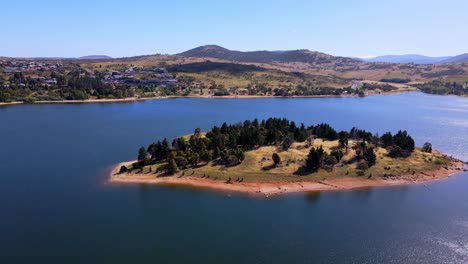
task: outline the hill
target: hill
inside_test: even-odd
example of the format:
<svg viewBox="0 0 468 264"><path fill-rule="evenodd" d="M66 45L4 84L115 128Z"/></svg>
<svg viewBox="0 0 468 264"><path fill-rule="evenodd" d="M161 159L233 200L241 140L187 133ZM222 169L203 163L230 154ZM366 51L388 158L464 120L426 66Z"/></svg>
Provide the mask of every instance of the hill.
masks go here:
<svg viewBox="0 0 468 264"><path fill-rule="evenodd" d="M246 52L231 50L215 45L205 45L207 46L202 46L183 52L177 55L185 57L212 58L242 62L265 63L269 63L278 62L282 63L297 62L318 64L334 62L359 62L358 60L350 58L341 57L337 57L323 53L303 49L301 50L277 51L250 51Z"/></svg>
<svg viewBox="0 0 468 264"><path fill-rule="evenodd" d="M466 54L463 54L449 58L441 62L444 63L451 63L464 62L468 62L468 53L464 53Z"/></svg>
<svg viewBox="0 0 468 264"><path fill-rule="evenodd" d="M112 57L105 55L89 55L85 56L79 57L76 59L83 60L99 60L112 59Z"/></svg>
<svg viewBox="0 0 468 264"><path fill-rule="evenodd" d="M453 57L448 56L444 57L432 57L421 55L413 54L409 54L407 55L390 55L380 56L368 59L362 59L363 61L368 62L376 62L399 63L405 63L426 64L437 64L449 59Z"/></svg>

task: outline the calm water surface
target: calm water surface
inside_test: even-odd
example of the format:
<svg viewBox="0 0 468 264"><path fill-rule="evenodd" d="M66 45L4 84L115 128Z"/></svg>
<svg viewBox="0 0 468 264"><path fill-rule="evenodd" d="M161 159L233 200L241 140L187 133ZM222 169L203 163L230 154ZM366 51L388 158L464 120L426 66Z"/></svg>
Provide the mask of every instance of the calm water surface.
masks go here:
<svg viewBox="0 0 468 264"><path fill-rule="evenodd" d="M109 167L120 161L134 159L138 148L155 140L190 133L196 127L208 129L225 121L234 122L255 118L282 117L308 124L327 122L339 129L349 129L354 126L381 133L406 129L414 136L418 145L430 140L434 147L464 160L468 160L468 98L431 96L417 93L361 98L291 99L169 99L130 103L56 105L27 105L0 107L0 263L337 263L468 263L468 174L461 173L450 179L417 186L366 189L353 191L298 194L269 198L255 198L238 194L228 195L222 193L191 189L138 185L111 185L106 183Z"/></svg>

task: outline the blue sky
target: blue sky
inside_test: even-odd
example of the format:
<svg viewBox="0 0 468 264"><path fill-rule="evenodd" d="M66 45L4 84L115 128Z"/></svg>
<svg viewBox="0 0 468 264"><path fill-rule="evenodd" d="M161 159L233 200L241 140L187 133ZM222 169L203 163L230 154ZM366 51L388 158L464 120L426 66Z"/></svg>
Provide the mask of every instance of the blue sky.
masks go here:
<svg viewBox="0 0 468 264"><path fill-rule="evenodd" d="M227 2L210 0L189 1L177 0L155 0L111 1L85 0L75 1L31 0L19 1L2 2L0 20L2 27L0 43L0 56L36 57L41 56L79 56L93 54L103 54L116 57L160 53L176 53L204 44L217 44L234 50L268 50L307 49L343 56L370 56L390 54L422 54L432 56L455 55L468 52L468 0L427 1L415 0L397 0L377 1L364 0L342 1L335 0L321 1L305 0L271 1L240 0Z"/></svg>

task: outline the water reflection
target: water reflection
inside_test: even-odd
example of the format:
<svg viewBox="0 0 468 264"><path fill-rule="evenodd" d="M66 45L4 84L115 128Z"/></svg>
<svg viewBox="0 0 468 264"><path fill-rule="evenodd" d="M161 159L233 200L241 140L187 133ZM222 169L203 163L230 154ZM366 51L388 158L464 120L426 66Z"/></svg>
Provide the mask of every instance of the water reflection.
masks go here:
<svg viewBox="0 0 468 264"><path fill-rule="evenodd" d="M320 191L315 191L313 192L308 192L304 194L305 199L308 203L313 204L315 204L319 202L320 201L321 193Z"/></svg>

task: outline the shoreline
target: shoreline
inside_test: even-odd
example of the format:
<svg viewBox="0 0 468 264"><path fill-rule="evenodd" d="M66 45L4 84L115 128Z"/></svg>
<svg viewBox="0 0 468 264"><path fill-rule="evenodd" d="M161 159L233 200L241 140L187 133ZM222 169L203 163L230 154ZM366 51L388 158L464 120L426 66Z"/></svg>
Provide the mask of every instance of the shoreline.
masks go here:
<svg viewBox="0 0 468 264"><path fill-rule="evenodd" d="M130 165L136 161L121 162L114 166L109 175L109 182L115 184L119 183L124 184L145 184L167 186L181 186L219 191L228 193L232 192L264 196L269 197L269 196L294 193L330 191L340 191L371 187L379 187L402 186L416 184L420 184L448 178L454 174L466 171L466 163L453 157L449 165L436 170L405 175L396 176L391 179L387 179L379 176L368 179L365 177L343 177L328 179L321 181L301 181L299 175L297 181L259 182L247 182L237 183L235 182L228 184L223 180L218 180L203 178L196 176L183 176L179 173L172 176L162 176L158 177L154 174L139 174L119 173L120 167Z"/></svg>
<svg viewBox="0 0 468 264"><path fill-rule="evenodd" d="M32 103L26 103L21 101L5 102L0 102L0 106L4 106L26 104L74 104L97 103L131 102L144 101L166 99L189 98L214 99L250 99L273 98L281 99L310 98L359 98L359 95L354 95L345 94L341 95L314 95L292 96L285 96L263 95L239 95L217 96L210 95L176 96L148 97L131 97L127 98L105 99L97 99L75 100L59 100L39 101L35 101ZM417 92L419 91L413 91L399 91L380 93L374 93L368 94L364 97L380 95L388 95L404 93Z"/></svg>

